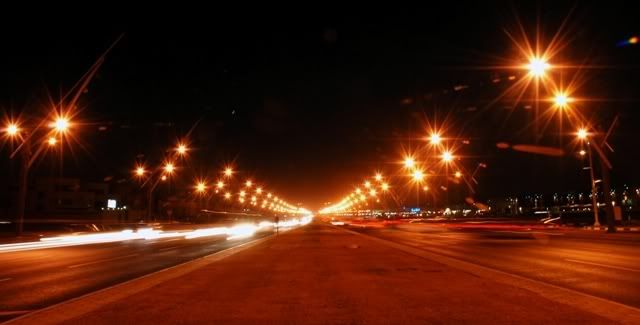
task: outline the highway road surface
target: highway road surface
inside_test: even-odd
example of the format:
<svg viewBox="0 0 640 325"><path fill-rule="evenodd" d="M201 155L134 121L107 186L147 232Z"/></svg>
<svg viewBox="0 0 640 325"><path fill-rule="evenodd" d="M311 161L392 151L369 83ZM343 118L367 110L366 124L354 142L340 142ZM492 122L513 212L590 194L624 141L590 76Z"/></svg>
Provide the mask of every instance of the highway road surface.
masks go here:
<svg viewBox="0 0 640 325"><path fill-rule="evenodd" d="M363 233L487 267L596 296L631 306L640 307L640 245L640 233L625 233L609 234L598 232L570 229L560 229L536 230L517 225L510 226L504 224L494 227L490 225L432 225L415 223L390 226L347 226L347 228Z"/></svg>

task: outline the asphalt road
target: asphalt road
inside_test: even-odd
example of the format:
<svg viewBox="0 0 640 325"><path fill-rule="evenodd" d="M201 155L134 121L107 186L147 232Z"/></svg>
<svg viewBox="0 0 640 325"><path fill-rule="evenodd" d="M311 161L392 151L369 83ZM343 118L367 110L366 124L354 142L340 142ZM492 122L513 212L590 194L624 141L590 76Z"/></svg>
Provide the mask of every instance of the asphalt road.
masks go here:
<svg viewBox="0 0 640 325"><path fill-rule="evenodd" d="M204 237L192 239L176 238L149 240L134 240L122 242L43 249L8 253L0 253L0 322L35 310L119 283L204 256L270 234L264 232L243 240L226 240L226 237Z"/></svg>
<svg viewBox="0 0 640 325"><path fill-rule="evenodd" d="M350 229L395 242L408 245L498 270L585 293L635 307L640 307L640 234L609 234L576 230L528 230L517 227L511 229L502 225L498 228L484 227L472 228L418 224L402 224L388 227L347 227Z"/></svg>

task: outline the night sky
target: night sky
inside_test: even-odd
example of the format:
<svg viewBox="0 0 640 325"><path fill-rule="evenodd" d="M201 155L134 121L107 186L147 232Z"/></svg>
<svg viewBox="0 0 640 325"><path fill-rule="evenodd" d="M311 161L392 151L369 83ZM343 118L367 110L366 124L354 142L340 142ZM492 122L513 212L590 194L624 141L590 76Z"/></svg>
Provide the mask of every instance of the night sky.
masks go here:
<svg viewBox="0 0 640 325"><path fill-rule="evenodd" d="M43 116L49 95L56 98L73 84L120 34L124 34L81 99L78 133L86 147L78 146L60 162L41 161L36 174L58 174L99 179L129 177L137 156L142 154L149 165L159 163L165 151L198 122L193 131L189 177L215 175L225 163L233 162L245 177L257 179L293 202L315 207L328 200L335 200L375 171L397 172L403 148L415 148L426 133L425 122L447 119L447 136L470 140L470 144L460 149L461 163L471 169L480 161L490 165L479 177L478 195L484 198L537 191L587 190L588 180L580 161L570 154L561 158L539 156L496 148L496 142L533 143L530 110L499 101L489 105L506 87L504 80L509 75L523 76L523 72L492 68L518 56L505 30L517 33L518 20L532 35L539 18L543 38L549 40L568 16L565 39L570 41L560 55L562 61L602 66L587 70L579 95L600 99L581 106L583 114L607 127L616 113L623 117L610 143L617 150L612 155L614 184L639 184L637 139L640 54L638 46L617 47L618 42L640 32L638 17L625 3L559 3L555 1L520 4L497 2L492 6L482 2L440 4L427 8L354 15L340 13L339 8L298 8L289 12L251 14L243 10L196 11L110 15L80 18L68 24L58 17L25 17L19 25L4 21L0 29L0 108L3 113L27 116ZM551 125L537 144L559 146L559 129ZM6 143L2 151L3 180L18 170L9 161ZM570 136L564 135L563 147L570 150ZM469 87L463 91L452 90L461 84Z"/></svg>

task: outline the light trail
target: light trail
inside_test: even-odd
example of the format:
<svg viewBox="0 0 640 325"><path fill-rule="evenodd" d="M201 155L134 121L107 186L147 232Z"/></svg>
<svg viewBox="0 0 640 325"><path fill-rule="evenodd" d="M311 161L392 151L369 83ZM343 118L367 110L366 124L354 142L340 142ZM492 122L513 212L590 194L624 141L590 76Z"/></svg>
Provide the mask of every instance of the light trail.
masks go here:
<svg viewBox="0 0 640 325"><path fill-rule="evenodd" d="M160 229L146 228L140 228L135 231L130 229L124 230L117 232L109 232L93 234L83 234L41 238L40 241L16 243L0 245L0 253L14 252L41 249L96 244L137 240L151 240L168 238L185 239L190 239L217 236L226 236L228 240L241 239L254 236L258 231L265 230L276 226L281 230L287 230L310 223L313 218L312 214L304 217L290 219L276 223L268 221L263 221L256 224L252 223L243 223L234 225L230 227L214 227L183 231L164 231Z"/></svg>

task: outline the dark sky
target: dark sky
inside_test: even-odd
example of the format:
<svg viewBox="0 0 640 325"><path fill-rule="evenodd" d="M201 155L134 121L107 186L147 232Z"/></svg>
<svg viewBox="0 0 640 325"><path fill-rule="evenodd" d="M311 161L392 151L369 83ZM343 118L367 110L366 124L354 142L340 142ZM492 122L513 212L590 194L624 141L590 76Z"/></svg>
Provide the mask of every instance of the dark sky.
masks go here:
<svg viewBox="0 0 640 325"><path fill-rule="evenodd" d="M617 47L616 42L640 32L636 15L625 3L564 3L552 2L507 3L459 2L369 14L341 14L342 8L297 8L292 12L283 11L249 13L244 10L182 10L159 14L148 12L86 17L69 22L68 17L24 17L19 25L7 20L1 28L2 50L0 54L0 110L26 116L41 116L49 94L56 98L73 84L120 33L124 33L80 102L83 110L78 117L84 124L78 131L87 148L74 147L74 154L66 156L63 169L43 160L39 173L60 173L98 178L128 175L138 154L144 154L149 164L157 163L166 149L200 120L191 137L194 147L188 175L213 175L226 162L233 161L245 175L262 181L292 201L313 206L337 198L378 168L388 173L397 171L402 147L417 146L415 139L424 133L424 121L447 117L451 135L471 140L461 163L471 169L480 161L489 163L478 190L485 197L534 191L584 190L588 183L576 157L552 158L496 149L495 142L531 143L530 112L517 107L507 110L502 102L486 106L507 87L490 81L513 73L489 66L500 65L517 54L504 30L517 32L518 17L526 30L533 31L539 18L542 36L548 40L568 16L565 38L571 41L561 55L563 61L596 63L607 68L585 70L586 82L580 93L604 100L582 106L584 115L607 124L618 113L624 117L613 138L614 179L619 183L639 184L640 176L633 168L639 157L631 139L637 139L639 69L639 46ZM558 145L558 130L551 127L538 144ZM470 86L463 92L451 91L457 84Z"/></svg>

